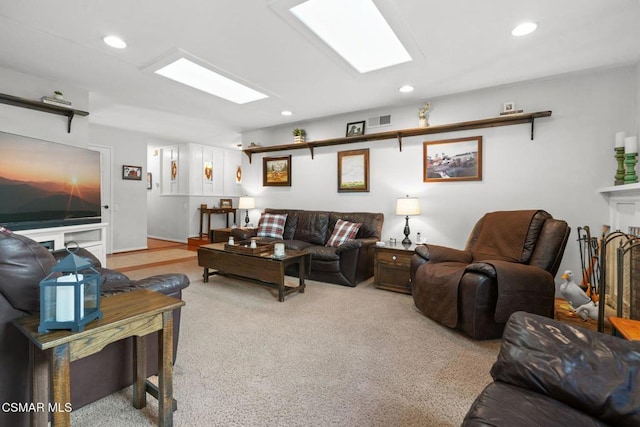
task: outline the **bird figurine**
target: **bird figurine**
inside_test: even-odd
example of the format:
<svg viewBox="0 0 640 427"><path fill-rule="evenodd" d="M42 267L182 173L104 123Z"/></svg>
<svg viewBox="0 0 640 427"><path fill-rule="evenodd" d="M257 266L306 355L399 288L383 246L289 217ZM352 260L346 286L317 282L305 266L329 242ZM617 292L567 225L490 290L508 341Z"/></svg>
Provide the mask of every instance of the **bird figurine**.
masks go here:
<svg viewBox="0 0 640 427"><path fill-rule="evenodd" d="M578 308L583 306L589 302L593 303L593 301L588 297L584 291L573 279L573 274L571 270L566 270L561 277L565 280L560 286L560 292L569 303L571 307L574 311Z"/></svg>
<svg viewBox="0 0 640 427"><path fill-rule="evenodd" d="M578 307L573 310L578 315L585 321L586 321L590 318L598 321L599 314L598 309L598 302L589 301L589 302Z"/></svg>

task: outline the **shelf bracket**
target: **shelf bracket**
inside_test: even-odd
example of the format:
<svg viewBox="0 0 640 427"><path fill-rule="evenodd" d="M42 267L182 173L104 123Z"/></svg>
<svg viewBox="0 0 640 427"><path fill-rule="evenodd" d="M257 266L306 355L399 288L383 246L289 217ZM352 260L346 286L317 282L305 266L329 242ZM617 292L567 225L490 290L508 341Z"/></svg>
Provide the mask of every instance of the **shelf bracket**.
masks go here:
<svg viewBox="0 0 640 427"><path fill-rule="evenodd" d="M72 132L71 131L71 124L75 114L74 111L69 111L68 115L67 113L68 121L68 127L67 125L68 133Z"/></svg>
<svg viewBox="0 0 640 427"><path fill-rule="evenodd" d="M531 141L535 140L534 139L534 125L535 119L533 116L531 119Z"/></svg>
<svg viewBox="0 0 640 427"><path fill-rule="evenodd" d="M310 144L308 144L308 147L310 151L311 157L313 160L314 158L314 146Z"/></svg>
<svg viewBox="0 0 640 427"><path fill-rule="evenodd" d="M399 133L398 131L397 136L399 147L399 151L402 152L402 136L400 132Z"/></svg>
<svg viewBox="0 0 640 427"><path fill-rule="evenodd" d="M252 162L252 153L248 151L244 151L244 153L248 156L249 160L250 165Z"/></svg>

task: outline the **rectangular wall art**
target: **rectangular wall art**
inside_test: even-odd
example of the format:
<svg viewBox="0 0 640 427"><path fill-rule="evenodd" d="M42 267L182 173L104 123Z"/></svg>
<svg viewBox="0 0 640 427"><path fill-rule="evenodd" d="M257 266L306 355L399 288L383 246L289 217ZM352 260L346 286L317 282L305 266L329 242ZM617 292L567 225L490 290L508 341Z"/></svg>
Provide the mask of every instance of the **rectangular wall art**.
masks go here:
<svg viewBox="0 0 640 427"><path fill-rule="evenodd" d="M427 141L423 143L424 182L467 181L482 180L482 136L475 136L473 137L461 138L436 141Z"/></svg>

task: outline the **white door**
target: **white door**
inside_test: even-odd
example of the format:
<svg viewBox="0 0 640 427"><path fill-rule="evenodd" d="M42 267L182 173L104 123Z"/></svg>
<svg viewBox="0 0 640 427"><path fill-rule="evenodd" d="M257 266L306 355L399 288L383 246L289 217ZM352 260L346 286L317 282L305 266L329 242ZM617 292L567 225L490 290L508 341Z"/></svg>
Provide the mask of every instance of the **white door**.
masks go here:
<svg viewBox="0 0 640 427"><path fill-rule="evenodd" d="M112 199L112 161L111 159L112 151L111 147L95 145L89 145L90 149L101 152L101 203L102 207L101 212L102 222L108 224L105 232L107 233L107 243L106 254L112 254L113 240L112 215L111 216L113 200Z"/></svg>

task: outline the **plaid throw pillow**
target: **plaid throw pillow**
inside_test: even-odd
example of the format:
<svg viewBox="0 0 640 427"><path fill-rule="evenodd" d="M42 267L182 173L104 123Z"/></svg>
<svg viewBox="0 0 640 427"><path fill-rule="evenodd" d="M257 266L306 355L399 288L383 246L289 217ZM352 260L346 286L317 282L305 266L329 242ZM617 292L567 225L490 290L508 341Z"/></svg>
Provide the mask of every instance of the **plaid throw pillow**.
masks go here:
<svg viewBox="0 0 640 427"><path fill-rule="evenodd" d="M338 219L335 225L333 232L326 245L328 247L337 247L346 241L355 239L358 231L362 223L354 223Z"/></svg>
<svg viewBox="0 0 640 427"><path fill-rule="evenodd" d="M268 237L282 240L287 216L287 214L275 214L263 213L260 219L257 233L257 237Z"/></svg>

